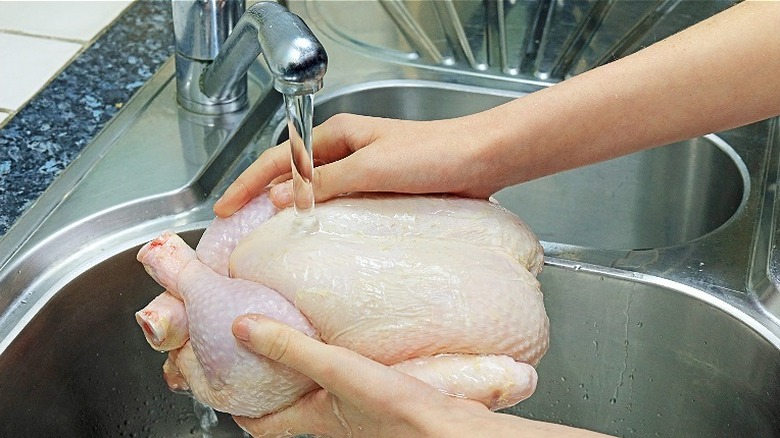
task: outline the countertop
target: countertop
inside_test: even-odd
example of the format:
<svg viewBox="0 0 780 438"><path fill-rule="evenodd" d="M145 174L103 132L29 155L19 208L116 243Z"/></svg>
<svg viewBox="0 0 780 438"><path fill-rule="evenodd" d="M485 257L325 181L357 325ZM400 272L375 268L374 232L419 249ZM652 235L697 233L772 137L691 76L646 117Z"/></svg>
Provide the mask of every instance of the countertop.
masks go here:
<svg viewBox="0 0 780 438"><path fill-rule="evenodd" d="M79 154L133 95L173 53L173 34L169 1L139 0L125 10L109 29L69 65L45 88L21 109L0 131L0 237L6 234L13 224Z"/></svg>

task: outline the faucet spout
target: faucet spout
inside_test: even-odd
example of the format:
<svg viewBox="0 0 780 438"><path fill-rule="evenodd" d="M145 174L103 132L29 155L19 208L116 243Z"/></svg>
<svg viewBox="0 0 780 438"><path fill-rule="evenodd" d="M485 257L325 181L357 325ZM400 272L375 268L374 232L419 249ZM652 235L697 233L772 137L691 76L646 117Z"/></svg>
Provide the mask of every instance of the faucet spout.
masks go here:
<svg viewBox="0 0 780 438"><path fill-rule="evenodd" d="M178 99L181 106L190 111L208 114L221 114L240 110L247 106L246 87L246 73L256 58L261 54L274 80L274 88L285 95L301 95L313 93L320 89L327 66L327 55L322 45L302 19L276 2L260 1L244 12L244 2L237 0L178 0L173 3L174 29L176 37L176 60Z"/></svg>
<svg viewBox="0 0 780 438"><path fill-rule="evenodd" d="M255 58L262 55L274 79L274 88L286 95L298 95L314 93L321 88L328 61L324 48L302 19L277 3L273 2L259 2L246 11L224 44L223 48L201 77L201 88L206 95L216 98L228 95L233 84L244 75Z"/></svg>

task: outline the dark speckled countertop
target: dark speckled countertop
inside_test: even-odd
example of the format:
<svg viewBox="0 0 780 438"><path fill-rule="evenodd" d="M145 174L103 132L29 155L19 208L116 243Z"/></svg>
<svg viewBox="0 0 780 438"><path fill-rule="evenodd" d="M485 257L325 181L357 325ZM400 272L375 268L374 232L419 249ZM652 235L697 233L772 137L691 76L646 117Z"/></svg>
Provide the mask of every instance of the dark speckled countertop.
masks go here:
<svg viewBox="0 0 780 438"><path fill-rule="evenodd" d="M137 0L88 48L61 72L54 80L16 114L0 131L0 238L4 235L13 224L92 140L104 126L154 73L173 52L173 35L169 0Z"/></svg>

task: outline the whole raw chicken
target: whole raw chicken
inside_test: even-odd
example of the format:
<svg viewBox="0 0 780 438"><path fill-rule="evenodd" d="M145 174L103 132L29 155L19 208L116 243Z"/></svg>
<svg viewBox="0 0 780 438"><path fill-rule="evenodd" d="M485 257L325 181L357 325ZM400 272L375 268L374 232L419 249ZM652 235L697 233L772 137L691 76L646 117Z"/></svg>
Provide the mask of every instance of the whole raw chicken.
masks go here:
<svg viewBox="0 0 780 438"><path fill-rule="evenodd" d="M456 197L385 195L345 197L318 204L313 217L298 217L292 209L277 211L264 194L227 219L215 219L204 233L195 251L175 234L167 232L144 246L137 256L151 276L167 290L135 315L150 344L157 350L171 352L162 370L170 388L191 391L194 397L220 411L242 416L259 417L284 408L318 386L307 377L247 350L230 333L234 318L247 313L260 313L286 323L326 343L343 346L416 377L449 394L481 401L493 410L508 407L532 395L537 383L535 366L548 347L548 321L536 276L542 265L542 248L534 235L519 218L492 202Z"/></svg>

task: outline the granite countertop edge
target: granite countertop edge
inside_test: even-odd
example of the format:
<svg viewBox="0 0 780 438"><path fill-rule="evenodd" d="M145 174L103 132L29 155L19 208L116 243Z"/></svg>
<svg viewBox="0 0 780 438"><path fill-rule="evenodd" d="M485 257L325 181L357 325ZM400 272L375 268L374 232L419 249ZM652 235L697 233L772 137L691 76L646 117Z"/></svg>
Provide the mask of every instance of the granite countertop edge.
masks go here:
<svg viewBox="0 0 780 438"><path fill-rule="evenodd" d="M40 196L156 71L173 53L173 38L170 1L152 0L136 0L105 31L42 90L13 116L0 131L0 239L6 234L15 222Z"/></svg>

